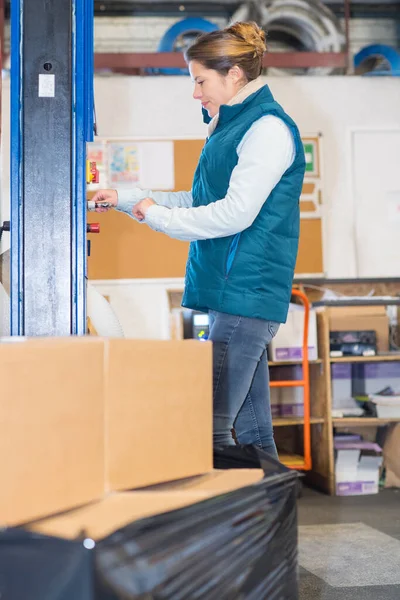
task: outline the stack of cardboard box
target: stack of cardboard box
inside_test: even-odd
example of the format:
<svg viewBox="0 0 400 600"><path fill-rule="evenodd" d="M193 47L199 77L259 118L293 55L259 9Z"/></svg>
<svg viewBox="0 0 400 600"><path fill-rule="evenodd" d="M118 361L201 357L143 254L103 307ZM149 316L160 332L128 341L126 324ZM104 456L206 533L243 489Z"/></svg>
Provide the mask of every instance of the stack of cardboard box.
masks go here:
<svg viewBox="0 0 400 600"><path fill-rule="evenodd" d="M181 507L255 482L263 478L262 470L213 471L212 450L212 344L187 341L105 340L98 338L84 337L59 339L21 339L0 342L0 469L2 484L0 499L0 526L26 525L37 531L74 538L81 529L98 538L133 520Z"/></svg>

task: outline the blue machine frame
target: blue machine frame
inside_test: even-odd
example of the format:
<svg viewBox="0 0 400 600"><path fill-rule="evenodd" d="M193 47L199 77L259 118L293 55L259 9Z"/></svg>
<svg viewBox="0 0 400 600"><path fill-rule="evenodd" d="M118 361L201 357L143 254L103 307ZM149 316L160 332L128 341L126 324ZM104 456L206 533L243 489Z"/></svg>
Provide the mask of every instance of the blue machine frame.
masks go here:
<svg viewBox="0 0 400 600"><path fill-rule="evenodd" d="M47 102L46 109L50 114L54 104L50 98L41 98L40 88L35 87L41 72L45 78L48 67L56 72L55 96L57 96L57 67L60 63L57 58L67 45L57 47L59 37L56 26L45 25L50 33L43 42L47 54L41 55L41 40L36 39L33 31L29 33L30 21L24 21L24 14L28 7L28 0L11 0L11 7L11 219L11 335L82 335L87 331L86 312L87 244L86 197L86 143L93 140L94 119L93 66L93 0L69 0L69 8L64 0L52 2L52 11L70 10L69 28L63 39L68 41L69 56L65 57L68 73L62 72L70 99L70 116L62 115L63 122L71 124L65 128L65 144L60 147L60 141L54 136L55 152L68 146L68 166L61 165L58 173L56 156L50 162L54 172L46 170L29 178L29 156L25 148L26 139L40 148L42 131L46 128L46 123L35 122L35 108L37 103L39 112L43 110L43 101ZM66 220L61 219L55 228L60 180L68 183L68 190L63 198ZM46 182L37 186L37 191L46 190L46 198L28 199L28 193L35 192L35 181ZM29 262L30 252L38 252L36 245L41 247L42 261ZM34 289L36 267L38 286L45 281L49 289L44 293ZM26 65L30 60L29 48L32 43L36 45L31 65ZM69 248L60 249L60 240L69 243ZM58 293L63 287L59 277L64 277L66 291ZM34 77L26 84L25 75L32 72ZM57 115L51 115L55 124L49 127L58 127ZM29 0L29 11L34 3L41 0ZM66 274L65 264L70 264L70 273ZM44 150L51 158L51 147ZM26 261L30 265L29 274L25 266ZM38 210L36 223L33 213ZM63 251L62 261L56 262ZM44 136L46 146L50 141ZM36 135L38 142L31 142ZM37 235L41 231L47 235Z"/></svg>

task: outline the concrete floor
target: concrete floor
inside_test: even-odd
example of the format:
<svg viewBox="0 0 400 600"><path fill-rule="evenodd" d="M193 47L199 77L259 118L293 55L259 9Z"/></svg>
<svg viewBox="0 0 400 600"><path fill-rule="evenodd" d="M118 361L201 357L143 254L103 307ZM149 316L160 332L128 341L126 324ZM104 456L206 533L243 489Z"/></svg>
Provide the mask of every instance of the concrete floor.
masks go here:
<svg viewBox="0 0 400 600"><path fill-rule="evenodd" d="M378 495L346 497L330 497L304 487L302 496L298 501L299 520L300 600L400 600L400 490L383 490Z"/></svg>

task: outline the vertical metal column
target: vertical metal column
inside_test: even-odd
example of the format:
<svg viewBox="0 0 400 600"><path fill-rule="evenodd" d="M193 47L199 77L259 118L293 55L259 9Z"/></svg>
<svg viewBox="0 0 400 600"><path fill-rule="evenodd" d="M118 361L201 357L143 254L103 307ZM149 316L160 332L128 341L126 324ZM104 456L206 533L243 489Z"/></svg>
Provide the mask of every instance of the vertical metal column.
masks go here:
<svg viewBox="0 0 400 600"><path fill-rule="evenodd" d="M91 141L93 126L93 0L12 0L11 11L11 289L11 331L13 335L44 336L83 334L86 330L85 283L86 279L86 141Z"/></svg>

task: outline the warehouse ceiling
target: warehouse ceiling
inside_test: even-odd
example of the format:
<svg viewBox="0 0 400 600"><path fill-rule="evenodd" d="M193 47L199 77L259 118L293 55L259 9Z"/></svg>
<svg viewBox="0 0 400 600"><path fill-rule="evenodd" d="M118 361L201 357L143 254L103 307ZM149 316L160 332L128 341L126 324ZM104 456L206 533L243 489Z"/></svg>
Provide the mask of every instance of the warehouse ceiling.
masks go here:
<svg viewBox="0 0 400 600"><path fill-rule="evenodd" d="M95 16L105 16L109 17L118 16L187 16L191 15L202 16L221 16L228 19L243 2L232 0L183 0L179 2L168 0L94 0ZM400 0L354 0L350 0L351 16L357 18L387 18L400 19ZM341 17L344 13L344 0L324 0L324 3L337 15ZM5 0L5 18L9 18L11 0ZM255 2L259 0L250 0Z"/></svg>
<svg viewBox="0 0 400 600"><path fill-rule="evenodd" d="M244 3L232 0L184 0L180 2L176 2L169 0L95 0L95 16L152 15L178 15L186 16L190 15L205 16L222 16L228 18L233 14L238 7ZM351 17L380 18L378 17L399 18L400 10L400 0L357 0L350 0ZM344 0L325 0L325 4L338 16L342 16L344 12ZM256 4L257 0L253 0Z"/></svg>

